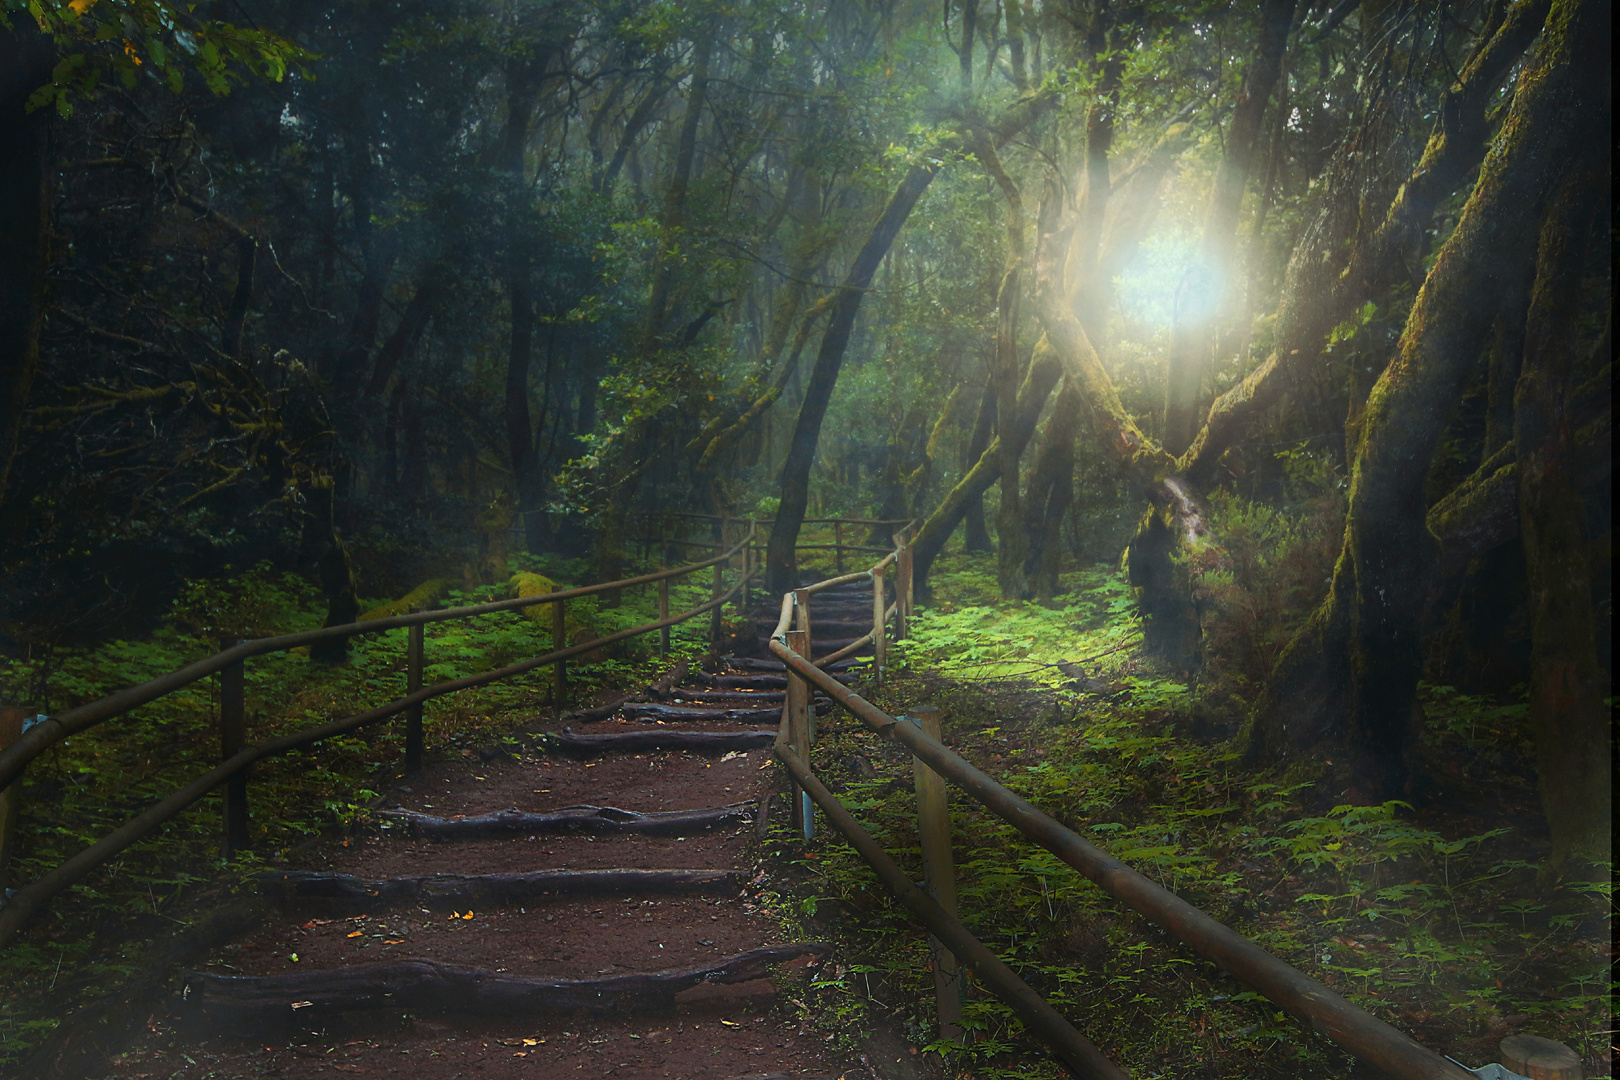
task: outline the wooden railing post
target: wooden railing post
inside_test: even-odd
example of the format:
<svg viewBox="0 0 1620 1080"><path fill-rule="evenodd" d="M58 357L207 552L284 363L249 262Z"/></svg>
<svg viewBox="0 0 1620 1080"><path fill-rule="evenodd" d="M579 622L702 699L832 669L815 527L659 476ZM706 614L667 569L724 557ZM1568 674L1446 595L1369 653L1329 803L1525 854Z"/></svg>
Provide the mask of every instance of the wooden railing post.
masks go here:
<svg viewBox="0 0 1620 1080"><path fill-rule="evenodd" d="M885 671L886 645L884 621L885 610L884 599L884 572L882 567L871 570L873 586L873 628L874 668L879 687L883 685Z"/></svg>
<svg viewBox="0 0 1620 1080"><path fill-rule="evenodd" d="M423 705L419 702L407 708L405 715L405 768L408 773L414 773L422 768L424 749L423 720ZM407 652L407 695L419 691L423 685L424 640L425 626L419 623L408 627ZM413 613L420 612L422 608L413 608Z"/></svg>
<svg viewBox="0 0 1620 1080"><path fill-rule="evenodd" d="M811 594L808 589L795 589L794 594L794 629L803 633L801 654L807 659L813 658L813 636L810 615L810 600ZM806 725L810 741L814 742L816 718L812 710L807 717Z"/></svg>
<svg viewBox="0 0 1620 1080"><path fill-rule="evenodd" d="M843 531L843 522L839 520L834 520L836 572L841 576L844 572Z"/></svg>
<svg viewBox="0 0 1620 1080"><path fill-rule="evenodd" d="M669 578L662 578L657 582L658 594L658 616L661 621L669 618ZM660 629L660 658L667 657L670 651L671 627L665 626Z"/></svg>
<svg viewBox="0 0 1620 1080"><path fill-rule="evenodd" d="M957 912L954 869L945 781L921 760L913 756L914 780L918 806L918 823L924 870L924 888L953 918ZM940 1039L961 1042L964 985L958 960L938 939L930 935ZM916 707L908 719L937 741L941 738L940 711L934 705Z"/></svg>
<svg viewBox="0 0 1620 1080"><path fill-rule="evenodd" d="M22 811L23 779L20 775L9 786L0 791L0 885L4 885L7 880L7 871L15 853L18 820ZM25 710L21 708L0 709L0 751L4 749L21 737Z"/></svg>
<svg viewBox="0 0 1620 1080"><path fill-rule="evenodd" d="M912 584L912 552L903 532L893 536L896 547L895 576L896 605L897 613L895 635L895 640L902 640L908 635L911 612Z"/></svg>
<svg viewBox="0 0 1620 1080"><path fill-rule="evenodd" d="M553 612L552 651L566 648L566 633L565 600L557 600L552 603ZM558 659L554 664L555 699L560 705L567 686L566 659Z"/></svg>
<svg viewBox="0 0 1620 1080"><path fill-rule="evenodd" d="M221 761L227 760L236 755L245 746L245 674L243 661L238 659L220 670ZM249 848L247 797L247 774L244 768L230 776L223 789L224 851L226 855ZM238 645L238 639L221 639L221 650Z"/></svg>
<svg viewBox="0 0 1620 1080"><path fill-rule="evenodd" d="M812 736L809 726L810 690L808 683L792 669L788 668L785 701L789 745L794 753L808 760ZM792 802L792 816L795 829L807 843L813 836L813 820L809 796L795 783L790 785L790 795ZM809 657L809 636L807 630L793 629L786 632L787 646L802 656Z"/></svg>

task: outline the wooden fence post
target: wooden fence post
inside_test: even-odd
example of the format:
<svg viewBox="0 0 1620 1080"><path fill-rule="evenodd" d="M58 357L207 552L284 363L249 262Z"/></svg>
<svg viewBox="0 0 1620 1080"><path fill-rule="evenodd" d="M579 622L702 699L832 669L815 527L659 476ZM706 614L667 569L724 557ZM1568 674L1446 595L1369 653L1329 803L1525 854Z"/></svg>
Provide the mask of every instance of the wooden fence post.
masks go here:
<svg viewBox="0 0 1620 1080"><path fill-rule="evenodd" d="M421 770L424 751L423 719L423 706L421 702L408 707L405 716L405 769L409 774ZM424 624L416 624L408 627L407 654L407 695L418 691L423 687ZM412 613L419 613L422 608L413 608Z"/></svg>
<svg viewBox="0 0 1620 1080"><path fill-rule="evenodd" d="M239 753L245 744L245 674L243 661L238 659L220 670L221 730L221 760L226 760ZM249 848L247 797L247 772L243 768L229 777L223 790L224 851L226 855ZM237 644L238 639L221 639L221 649L228 649Z"/></svg>
<svg viewBox="0 0 1620 1080"><path fill-rule="evenodd" d="M918 823L924 870L924 887L952 917L957 911L954 868L945 781L922 761L913 757L914 780L918 806ZM963 979L957 958L930 934L939 1029L941 1040L960 1042L962 1038ZM924 705L914 709L909 719L935 740L941 739L940 711L936 706Z"/></svg>
<svg viewBox="0 0 1620 1080"><path fill-rule="evenodd" d="M566 636L565 601L557 600L552 603L553 611L552 650L557 651L567 647ZM566 659L558 659L554 664L555 695L557 702L561 703L567 686Z"/></svg>
<svg viewBox="0 0 1620 1080"><path fill-rule="evenodd" d="M660 578L657 583L658 593L658 616L661 621L669 618L669 578ZM665 626L660 629L660 658L667 657L670 651L671 627Z"/></svg>
<svg viewBox="0 0 1620 1080"><path fill-rule="evenodd" d="M908 634L911 610L912 553L903 533L896 533L893 537L896 554L895 569L896 615L895 640L903 640Z"/></svg>
<svg viewBox="0 0 1620 1080"><path fill-rule="evenodd" d="M884 620L884 572L882 568L876 568L871 571L873 586L873 629L874 667L879 687L883 685L885 668L886 646Z"/></svg>
<svg viewBox="0 0 1620 1080"><path fill-rule="evenodd" d="M795 604L794 629L803 632L801 655L810 660L813 654L813 638L810 615L810 592L806 589L794 589ZM807 730L809 739L813 743L815 736L816 718L812 709L807 716Z"/></svg>
<svg viewBox="0 0 1620 1080"><path fill-rule="evenodd" d="M23 778L20 774L8 787L0 791L0 886L6 882L9 865L15 854L17 826L22 810ZM0 709L0 751L4 749L21 737L25 710L21 708Z"/></svg>
<svg viewBox="0 0 1620 1080"><path fill-rule="evenodd" d="M834 520L836 571L840 577L844 572L843 531L843 522L839 520Z"/></svg>
<svg viewBox="0 0 1620 1080"><path fill-rule="evenodd" d="M790 666L787 670L786 704L788 743L793 752L808 761L812 737L809 727L810 687ZM813 819L808 795L795 783L790 785L794 828L807 843L813 837ZM794 629L786 632L788 647L808 659L809 651L808 630Z"/></svg>

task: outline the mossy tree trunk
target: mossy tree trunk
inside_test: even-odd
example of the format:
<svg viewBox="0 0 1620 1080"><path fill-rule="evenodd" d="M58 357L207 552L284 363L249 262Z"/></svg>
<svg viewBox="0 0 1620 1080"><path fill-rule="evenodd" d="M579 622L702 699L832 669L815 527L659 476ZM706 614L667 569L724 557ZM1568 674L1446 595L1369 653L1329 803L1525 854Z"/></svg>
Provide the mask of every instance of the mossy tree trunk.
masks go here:
<svg viewBox="0 0 1620 1080"><path fill-rule="evenodd" d="M980 460L988 446L997 421L998 414L994 383L987 380L975 422L963 459L964 475ZM993 549L985 518L982 493L966 496L964 514L964 549L970 552L987 552Z"/></svg>
<svg viewBox="0 0 1620 1080"><path fill-rule="evenodd" d="M913 580L915 593L925 600L929 598L928 573L950 536L962 521L973 500L979 499L999 478L1002 455L1000 444L1003 438L1013 441L1020 453L1034 435L1039 417L1061 374L1061 365L1044 336L1036 343L1029 367L1019 391L1017 411L1013 419L1000 418L1001 433L992 438L984 452L923 522L913 540Z"/></svg>
<svg viewBox="0 0 1620 1080"><path fill-rule="evenodd" d="M1443 246L1412 307L1395 357L1376 383L1368 402L1352 473L1345 538L1329 596L1283 656L1255 716L1254 745L1272 754L1299 752L1319 737L1344 738L1368 795L1385 798L1403 791L1409 778L1407 758L1422 658L1420 619L1438 561L1439 545L1428 527L1423 485L1428 466L1464 385L1479 359L1515 260L1532 258L1536 224L1558 179L1582 145L1582 111L1603 114L1600 43L1608 41L1599 2L1555 3L1538 56L1522 72L1507 118L1455 229ZM1296 718L1333 707L1343 701L1342 718L1330 714L1318 725L1301 724ZM1342 683L1348 692L1326 700L1315 697Z"/></svg>
<svg viewBox="0 0 1620 1080"><path fill-rule="evenodd" d="M1083 401L1070 382L1066 381L1055 402L1029 482L1022 525L1024 535L1025 555L1021 577L1029 596L1037 600L1049 600L1058 593L1061 564L1061 524L1073 500L1075 442Z"/></svg>
<svg viewBox="0 0 1620 1080"><path fill-rule="evenodd" d="M1376 228L1358 240L1354 234L1360 208L1354 186L1324 192L1315 219L1306 227L1289 260L1275 323L1275 348L1261 365L1215 401L1203 426L1176 467L1200 491L1214 486L1224 454L1246 439L1260 420L1316 367L1329 332L1369 300L1381 300L1395 281L1405 279L1406 254L1419 246L1439 204L1463 184L1484 155L1488 128L1486 113L1500 83L1542 27L1551 0L1517 0L1494 31L1484 37L1438 104L1439 116L1419 162L1397 192ZM1339 155L1347 159L1369 152L1359 138L1346 138ZM1329 167L1328 175L1354 179L1357 169Z"/></svg>
<svg viewBox="0 0 1620 1080"><path fill-rule="evenodd" d="M1610 183L1608 169L1591 154L1568 180L1541 233L1538 274L1526 323L1523 367L1515 395L1515 435L1520 457L1518 496L1529 597L1531 640L1530 717L1536 733L1538 784L1551 833L1554 865L1573 855L1599 861L1611 855L1612 771L1610 712L1605 703L1611 682L1596 649L1591 565L1584 530L1585 508L1572 481L1573 440L1571 396L1580 373L1573 362L1582 352L1583 314L1606 303L1606 296L1593 304L1582 282L1594 252L1604 249L1600 215ZM1591 132L1588 149L1603 146L1602 130Z"/></svg>

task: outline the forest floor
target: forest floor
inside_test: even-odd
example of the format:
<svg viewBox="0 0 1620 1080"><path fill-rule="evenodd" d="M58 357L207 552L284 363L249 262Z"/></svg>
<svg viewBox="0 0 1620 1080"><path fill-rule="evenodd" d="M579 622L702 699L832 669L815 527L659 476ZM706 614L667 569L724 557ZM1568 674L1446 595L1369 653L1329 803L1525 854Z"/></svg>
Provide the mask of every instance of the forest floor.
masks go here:
<svg viewBox="0 0 1620 1080"><path fill-rule="evenodd" d="M1549 878L1522 700L1485 700L1426 686L1425 803L1357 806L1352 781L1327 760L1279 775L1244 765L1237 752L1241 714L1214 689L1177 683L1139 656L1127 588L1111 567L1065 574L1066 593L1050 606L998 602L989 561L951 554L936 573L937 605L920 612L884 690L862 689L891 713L928 700L942 707L947 742L1048 812L1363 1007L1472 1067L1497 1059L1496 1042L1517 1031L1559 1039L1583 1055L1587 1076L1611 1076L1611 877L1606 865ZM935 1041L923 938L844 843L822 829L808 846L777 825L768 831L613 842L615 865L745 868L746 896L606 897L573 915L498 912L377 914L356 921L279 916L184 965L272 974L417 950L446 961L573 977L658 968L657 953L703 961L779 941L829 941L835 952L818 967L787 964L774 982L697 988L673 1012L642 1025L571 1023L354 1030L340 1039L191 1047L149 1006L111 1073L134 1078L408 1071L410 1075L664 1075L770 1075L858 1075L862 1057L882 1075L1060 1076L999 1004L979 993L968 1004L971 1045L962 1049ZM379 811L396 806L439 814L584 802L641 809L722 804L762 795L775 775L759 749L725 761L658 754L563 764L529 737L557 722L542 678L458 696L429 709L430 769L419 779L397 777L398 733L380 729L254 773L256 857L222 863L211 852L218 811L204 806L40 915L0 958L0 1071L15 1071L37 1047L82 1031L99 1002L151 974L154 940L193 933L264 867L342 868L374 874L605 865L607 845L578 836L429 843L379 828ZM952 809L962 920L1120 1063L1141 1077L1346 1077L1350 1060L959 796ZM208 757L212 703L207 691L148 711L149 724L81 736L30 775L29 809L42 840L24 853L23 881ZM296 626L311 602L291 581L246 575L240 588L206 589L186 599L152 640L48 658L56 696L83 699L193 657L221 628L244 634ZM398 634L357 641L347 668L318 672L292 658L249 669L249 706L260 734L374 701L400 677ZM826 720L814 755L817 769L897 859L919 872L908 756L842 722ZM512 617L430 634L431 681L543 650L545 629ZM644 682L665 667L641 652L579 667L576 703ZM651 597L630 596L623 610L580 613L599 632L643 618ZM675 641L678 656L702 651L697 630ZM1080 661L1082 680L1047 665ZM152 983L144 1007L174 989Z"/></svg>

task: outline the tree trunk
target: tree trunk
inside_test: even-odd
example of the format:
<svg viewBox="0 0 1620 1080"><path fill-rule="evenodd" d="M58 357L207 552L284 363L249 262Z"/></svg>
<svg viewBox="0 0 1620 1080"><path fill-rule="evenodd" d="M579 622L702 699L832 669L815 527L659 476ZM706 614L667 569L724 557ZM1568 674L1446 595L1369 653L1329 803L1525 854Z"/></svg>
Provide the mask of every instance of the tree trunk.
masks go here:
<svg viewBox="0 0 1620 1080"><path fill-rule="evenodd" d="M808 505L808 482L818 443L821 424L825 416L862 299L878 267L909 214L941 166L931 161L911 167L890 199L855 258L831 306L828 323L805 392L781 475L781 499L767 546L767 591L779 594L797 586L796 542Z"/></svg>
<svg viewBox="0 0 1620 1080"><path fill-rule="evenodd" d="M1554 867L1573 856L1595 861L1611 857L1612 770L1610 712L1606 704L1610 681L1596 649L1591 565L1583 525L1586 509L1572 482L1573 435L1570 396L1579 375L1575 367L1585 305L1592 301L1580 288L1594 252L1605 248L1597 217L1610 186L1608 171L1590 153L1561 191L1541 235L1539 269L1526 322L1523 367L1515 396L1515 437L1520 457L1518 501L1529 595L1531 641L1530 718L1536 733L1538 783L1552 839ZM1602 145L1602 129L1590 132L1589 150Z"/></svg>
<svg viewBox="0 0 1620 1080"><path fill-rule="evenodd" d="M879 217L832 302L827 324L797 419L782 472L782 496L767 547L766 588L781 593L797 586L796 542L808 505L808 478L815 455L820 430L862 297L903 223L941 166L932 159L910 168ZM1058 103L1056 93L1044 91L1019 99L989 137L996 146L1015 136Z"/></svg>
<svg viewBox="0 0 1620 1080"><path fill-rule="evenodd" d="M1202 429L1176 465L1198 491L1214 485L1222 456L1245 438L1260 418L1316 366L1328 332L1369 300L1382 296L1397 272L1404 273L1404 256L1429 227L1438 204L1464 182L1485 153L1486 111L1498 84L1540 30L1551 0L1518 0L1496 32L1481 42L1457 81L1441 97L1438 120L1418 165L1399 189L1375 231L1353 246L1346 264L1337 254L1353 226L1359 200L1355 191L1324 191L1319 212L1290 257L1276 320L1276 348L1260 366L1216 400ZM1367 151L1355 139L1347 139L1341 152L1349 156Z"/></svg>
<svg viewBox="0 0 1620 1080"><path fill-rule="evenodd" d="M505 255L505 284L509 302L509 338L503 412L518 513L524 522L527 540L529 520L540 514L542 483L529 398L530 369L533 355L534 302L532 294L532 264L525 159L534 109L550 53L539 48L535 55L516 56L508 62L506 82L507 112L499 144L499 166L507 186L507 249Z"/></svg>
<svg viewBox="0 0 1620 1080"><path fill-rule="evenodd" d="M1061 556L1061 522L1072 501L1076 431L1084 400L1066 379L1044 433L1041 451L1037 457L1025 500L1023 528L1026 551L1022 577L1031 596L1038 600L1049 600L1058 593Z"/></svg>
<svg viewBox="0 0 1620 1080"><path fill-rule="evenodd" d="M1352 477L1345 539L1328 598L1284 655L1257 710L1253 736L1256 747L1274 755L1299 751L1311 737L1346 735L1356 773L1373 797L1389 798L1404 791L1422 651L1419 622L1440 552L1426 524L1423 483L1431 460L1469 373L1477 364L1514 260L1529 258L1536 224L1557 177L1577 154L1586 131L1581 113L1601 117L1606 16L1596 0L1555 3L1538 56L1522 72L1499 140L1412 308L1395 357L1374 386L1363 422ZM1348 691L1326 701L1313 699L1318 689L1342 683ZM1322 723L1301 728L1296 717L1328 709ZM1326 673L1347 662L1345 679Z"/></svg>
<svg viewBox="0 0 1620 1080"><path fill-rule="evenodd" d="M998 478L1002 456L1000 445L1002 436L998 435L990 443L974 465L926 519L913 539L913 590L926 600L929 596L928 573L951 534L962 520L971 501L980 498ZM1060 363L1043 336L1037 343L1019 395L1017 413L1012 422L1005 423L1003 429L1021 452L1033 435L1040 415L1061 373Z"/></svg>
<svg viewBox="0 0 1620 1080"><path fill-rule="evenodd" d="M11 30L0 28L0 499L4 496L16 452L30 391L39 367L39 338L46 295L49 249L50 166L47 138L50 109L25 112L27 98L49 79L55 55L49 40L37 31L29 14L14 13Z"/></svg>
<svg viewBox="0 0 1620 1080"><path fill-rule="evenodd" d="M1200 247L1192 267L1185 273L1177 291L1170 335L1164 430L1164 448L1177 457L1186 450L1196 432L1202 382L1208 370L1214 327L1227 295L1241 202L1257 147L1264 112L1279 74L1296 0L1267 0L1259 15L1259 39L1241 87L1224 140L1225 152L1216 174Z"/></svg>
<svg viewBox="0 0 1620 1080"><path fill-rule="evenodd" d="M982 457L989 444L997 416L996 396L993 382L987 380L972 433L963 457L962 467L965 475ZM987 552L993 550L985 519L982 493L966 497L963 515L965 519L964 536L964 550L971 552Z"/></svg>

